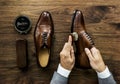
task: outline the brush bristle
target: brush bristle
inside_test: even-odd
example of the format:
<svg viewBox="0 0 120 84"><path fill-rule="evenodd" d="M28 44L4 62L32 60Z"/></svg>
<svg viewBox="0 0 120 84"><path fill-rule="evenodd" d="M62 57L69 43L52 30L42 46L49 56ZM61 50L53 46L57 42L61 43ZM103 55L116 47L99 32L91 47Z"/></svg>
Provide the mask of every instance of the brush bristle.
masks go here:
<svg viewBox="0 0 120 84"><path fill-rule="evenodd" d="M74 41L77 41L78 40L78 36L77 32L75 32L71 33L72 36Z"/></svg>

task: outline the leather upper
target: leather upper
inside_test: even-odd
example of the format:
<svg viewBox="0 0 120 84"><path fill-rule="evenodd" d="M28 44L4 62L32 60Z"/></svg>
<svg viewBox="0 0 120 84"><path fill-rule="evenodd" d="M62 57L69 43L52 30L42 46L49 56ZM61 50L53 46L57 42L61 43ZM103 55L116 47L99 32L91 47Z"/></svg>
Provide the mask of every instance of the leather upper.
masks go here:
<svg viewBox="0 0 120 84"><path fill-rule="evenodd" d="M90 65L89 60L84 50L86 48L90 48L88 49L92 48L92 47L94 44L91 38L88 34L85 27L83 15L81 11L76 10L73 18L72 26L72 30L70 31L75 32L77 32L78 36L78 40L76 42L75 40L76 52L76 66L82 68L90 68Z"/></svg>
<svg viewBox="0 0 120 84"><path fill-rule="evenodd" d="M53 33L53 26L51 17L50 13L47 12L43 12L40 17L37 23L35 33L34 32L35 36L34 34L35 38L35 39L37 47L38 49L38 47L41 48L50 48L51 46L51 40Z"/></svg>

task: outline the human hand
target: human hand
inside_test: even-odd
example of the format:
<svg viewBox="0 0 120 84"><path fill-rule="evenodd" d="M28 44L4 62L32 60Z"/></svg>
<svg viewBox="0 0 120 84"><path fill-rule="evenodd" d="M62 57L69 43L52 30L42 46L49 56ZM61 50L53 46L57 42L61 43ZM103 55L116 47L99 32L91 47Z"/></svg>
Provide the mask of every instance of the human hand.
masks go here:
<svg viewBox="0 0 120 84"><path fill-rule="evenodd" d="M85 48L85 51L89 59L91 67L98 72L101 72L105 70L106 66L107 65L105 65L99 50L94 47L90 50L87 48Z"/></svg>
<svg viewBox="0 0 120 84"><path fill-rule="evenodd" d="M60 53L60 63L62 67L68 70L72 70L72 68L73 68L75 63L75 59L74 52L72 44L72 38L73 37L69 36L68 42L66 42L61 52Z"/></svg>

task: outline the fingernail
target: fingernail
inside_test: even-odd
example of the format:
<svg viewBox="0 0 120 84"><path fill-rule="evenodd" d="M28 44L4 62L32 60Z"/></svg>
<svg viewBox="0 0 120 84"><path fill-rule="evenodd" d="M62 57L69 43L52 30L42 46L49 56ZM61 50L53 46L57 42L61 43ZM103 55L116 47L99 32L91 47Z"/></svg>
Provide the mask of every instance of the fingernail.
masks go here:
<svg viewBox="0 0 120 84"><path fill-rule="evenodd" d="M91 50L95 50L97 48L94 47L92 48L91 49Z"/></svg>
<svg viewBox="0 0 120 84"><path fill-rule="evenodd" d="M88 51L88 48L85 48L85 51Z"/></svg>
<svg viewBox="0 0 120 84"><path fill-rule="evenodd" d="M69 38L72 39L72 37L73 36L69 35Z"/></svg>

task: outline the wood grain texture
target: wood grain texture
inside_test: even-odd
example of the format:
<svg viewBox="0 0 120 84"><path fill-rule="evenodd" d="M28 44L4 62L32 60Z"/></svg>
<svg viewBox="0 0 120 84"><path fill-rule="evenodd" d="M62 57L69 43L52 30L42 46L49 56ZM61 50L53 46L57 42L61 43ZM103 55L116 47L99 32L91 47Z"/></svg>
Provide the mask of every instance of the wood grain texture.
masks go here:
<svg viewBox="0 0 120 84"><path fill-rule="evenodd" d="M120 30L120 1L118 0L108 0L110 1L102 0L51 0L0 0L0 84L49 84L50 81L54 71L56 70L59 62L59 53L67 39L70 32L71 23L73 12L76 9L82 10L83 12L87 30L92 36L97 48L99 48L106 64L107 64L114 76L118 84L120 83ZM52 15L54 23L55 31L55 35L52 53L52 55L50 59L50 62L48 67L44 69L40 68L37 64L37 60L35 54L35 50L33 36L34 29L37 21L42 11L49 11ZM19 39L27 39L28 41L29 60L29 64L28 71L24 72L18 69L16 62L16 55L15 42ZM87 84L85 83L94 84L98 84L97 80L97 76L95 72L92 70L86 70L78 69L74 68L70 76L69 80L69 84ZM15 18L20 15L24 15L28 16L31 20L32 22L32 28L28 35L22 35L18 34L16 30L14 28L14 22Z"/></svg>

